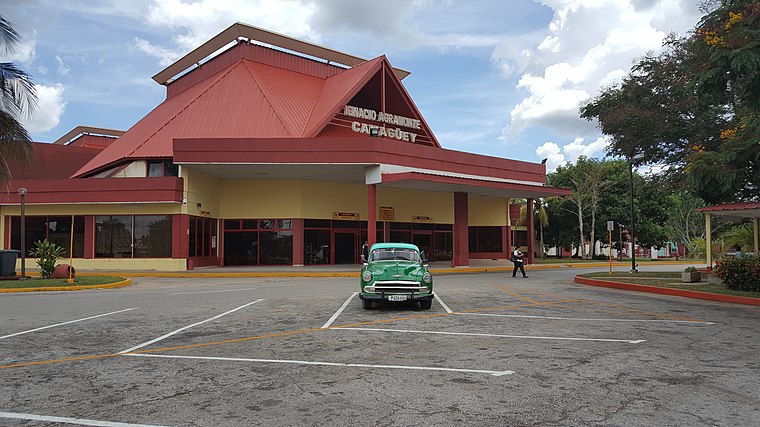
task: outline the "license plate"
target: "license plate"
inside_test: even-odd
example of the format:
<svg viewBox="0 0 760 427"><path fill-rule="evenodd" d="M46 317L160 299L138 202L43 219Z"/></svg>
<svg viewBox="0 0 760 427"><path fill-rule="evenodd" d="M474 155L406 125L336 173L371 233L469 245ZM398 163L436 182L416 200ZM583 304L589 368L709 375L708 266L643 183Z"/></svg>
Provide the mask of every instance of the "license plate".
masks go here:
<svg viewBox="0 0 760 427"><path fill-rule="evenodd" d="M388 295L388 297L387 297L389 301L405 301L409 298L408 297L407 295Z"/></svg>

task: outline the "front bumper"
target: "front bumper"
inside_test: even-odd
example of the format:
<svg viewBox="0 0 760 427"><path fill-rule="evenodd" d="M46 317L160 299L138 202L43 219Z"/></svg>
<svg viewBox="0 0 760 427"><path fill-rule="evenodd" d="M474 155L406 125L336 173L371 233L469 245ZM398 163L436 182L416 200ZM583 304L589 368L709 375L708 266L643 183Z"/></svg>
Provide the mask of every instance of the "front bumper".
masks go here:
<svg viewBox="0 0 760 427"><path fill-rule="evenodd" d="M415 287L413 290L408 287L402 289L400 288L381 289L380 287L375 287L373 292L368 292L362 291L359 296L361 300L382 301L392 301L395 296L401 296L405 297L405 301L423 301L432 300L434 296L433 292L426 287Z"/></svg>

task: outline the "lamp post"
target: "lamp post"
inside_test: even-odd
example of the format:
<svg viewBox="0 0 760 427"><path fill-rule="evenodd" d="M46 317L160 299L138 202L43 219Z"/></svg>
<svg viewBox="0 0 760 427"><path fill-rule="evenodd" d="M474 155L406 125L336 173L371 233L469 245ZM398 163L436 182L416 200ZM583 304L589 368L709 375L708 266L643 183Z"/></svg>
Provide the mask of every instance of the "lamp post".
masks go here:
<svg viewBox="0 0 760 427"><path fill-rule="evenodd" d="M25 196L27 193L27 189L22 187L23 188L19 188L18 193L20 197L20 220L21 242L21 279L24 280L26 279L25 268L25 254L26 250L25 243Z"/></svg>
<svg viewBox="0 0 760 427"><path fill-rule="evenodd" d="M630 228L631 238L631 268L630 273L638 273L635 257L635 220L634 197L633 168L634 161L642 159L644 155L638 154L637 155L631 156L628 161L629 170L630 192L630 200L631 222Z"/></svg>

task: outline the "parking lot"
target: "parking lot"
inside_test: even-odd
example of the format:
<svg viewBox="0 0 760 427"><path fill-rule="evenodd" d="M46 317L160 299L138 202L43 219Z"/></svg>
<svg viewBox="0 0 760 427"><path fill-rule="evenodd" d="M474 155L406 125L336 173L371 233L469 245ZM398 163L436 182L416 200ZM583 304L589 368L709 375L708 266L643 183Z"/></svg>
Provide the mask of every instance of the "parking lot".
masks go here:
<svg viewBox="0 0 760 427"><path fill-rule="evenodd" d="M760 307L738 305L583 286L571 281L583 269L530 270L528 280L501 273L453 274L435 276L436 299L430 311L399 304L364 310L357 295L359 278L135 278L131 287L107 290L0 294L0 426L62 425L145 426L350 425L754 425L760 417L760 346L758 338Z"/></svg>

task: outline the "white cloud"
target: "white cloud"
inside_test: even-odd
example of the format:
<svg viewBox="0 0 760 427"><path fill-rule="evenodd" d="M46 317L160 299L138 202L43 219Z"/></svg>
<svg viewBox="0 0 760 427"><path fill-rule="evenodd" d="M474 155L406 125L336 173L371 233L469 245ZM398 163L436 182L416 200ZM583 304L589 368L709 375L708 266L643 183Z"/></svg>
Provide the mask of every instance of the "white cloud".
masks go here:
<svg viewBox="0 0 760 427"><path fill-rule="evenodd" d="M59 76L64 76L69 75L70 71L71 71L71 67L67 65L64 61L60 56L56 55L56 61L58 65L57 70Z"/></svg>
<svg viewBox="0 0 760 427"><path fill-rule="evenodd" d="M547 172L552 172L558 167L567 163L564 156L561 152L560 146L553 142L547 142L536 149L536 153L539 158L547 158L546 166Z"/></svg>
<svg viewBox="0 0 760 427"><path fill-rule="evenodd" d="M597 130L579 116L578 110L585 101L594 96L604 87L613 84L626 75L635 59L650 51L659 51L664 36L673 31L683 34L699 20L700 14L694 0L538 0L543 4L554 9L554 15L544 37L534 45L494 50L494 62L523 64L523 73L516 87L526 91L526 96L510 111L511 123L505 134L515 134L533 126L544 126L558 134L572 137L580 135L587 137L598 134Z"/></svg>
<svg viewBox="0 0 760 427"><path fill-rule="evenodd" d="M171 47L160 46L140 38L136 38L133 47L159 59L162 66L167 66L185 54L199 46L235 22L241 22L278 32L283 32L294 37L313 41L317 39L307 22L314 10L313 5L297 0L268 1L264 0L249 1L241 0L230 0L222 2L215 0L190 1L186 0L154 0L145 17L146 23L154 28L169 30L175 35L171 38Z"/></svg>
<svg viewBox="0 0 760 427"><path fill-rule="evenodd" d="M22 123L30 134L46 132L56 127L60 122L61 117L64 112L66 104L63 99L64 86L58 84L54 86L35 85L38 99L38 108L32 117L22 120Z"/></svg>
<svg viewBox="0 0 760 427"><path fill-rule="evenodd" d="M15 47L13 52L2 59L5 61L16 62L24 64L30 63L35 60L36 50L36 31L34 31L29 39L22 39Z"/></svg>
<svg viewBox="0 0 760 427"><path fill-rule="evenodd" d="M609 144L609 137L603 136L588 144L584 144L584 139L579 137L574 139L571 143L565 145L560 148L559 145L553 142L547 142L540 146L536 150L536 154L538 158L548 158L546 163L548 172L554 171L557 167L569 163L574 163L581 156L592 157L596 157L604 152L605 147Z"/></svg>

